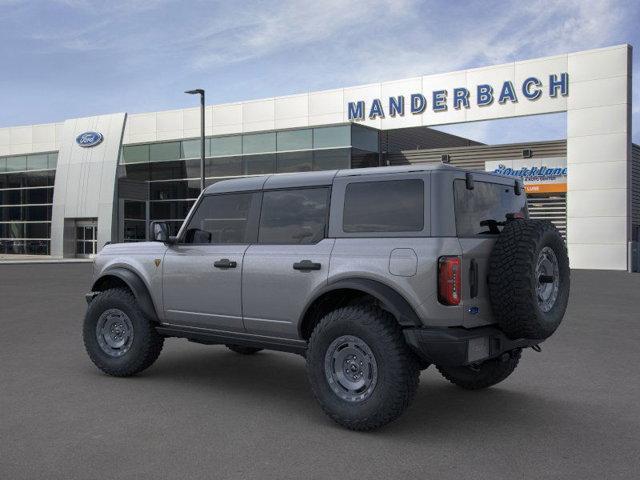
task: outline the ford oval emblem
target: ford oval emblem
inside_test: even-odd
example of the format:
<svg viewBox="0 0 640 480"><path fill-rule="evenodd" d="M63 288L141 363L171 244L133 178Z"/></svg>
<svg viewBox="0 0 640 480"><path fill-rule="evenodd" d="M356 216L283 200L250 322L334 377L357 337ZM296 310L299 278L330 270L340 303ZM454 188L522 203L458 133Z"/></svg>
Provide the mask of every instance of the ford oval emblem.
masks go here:
<svg viewBox="0 0 640 480"><path fill-rule="evenodd" d="M103 139L103 134L96 132L85 132L81 134L76 137L76 143L81 147L87 148L95 146L101 143Z"/></svg>

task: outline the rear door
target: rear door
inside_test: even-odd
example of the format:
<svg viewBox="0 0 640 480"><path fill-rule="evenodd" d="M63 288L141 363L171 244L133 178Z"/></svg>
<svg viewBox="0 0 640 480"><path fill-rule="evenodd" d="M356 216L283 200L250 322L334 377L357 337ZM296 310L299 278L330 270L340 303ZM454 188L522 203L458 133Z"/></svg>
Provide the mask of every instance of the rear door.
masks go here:
<svg viewBox="0 0 640 480"><path fill-rule="evenodd" d="M297 322L311 293L327 282L330 256L335 240L326 238L330 192L329 186L266 190L263 194L259 228L258 242L250 246L245 253L242 282L244 323L248 333L298 339Z"/></svg>
<svg viewBox="0 0 640 480"><path fill-rule="evenodd" d="M508 214L527 215L524 188L520 195L516 195L513 181L506 184L487 175L474 175L473 189L468 188L464 179L454 179L454 194L456 229L462 251L462 298L464 306L464 326L471 327L494 322L489 297L487 278L489 271L489 257Z"/></svg>

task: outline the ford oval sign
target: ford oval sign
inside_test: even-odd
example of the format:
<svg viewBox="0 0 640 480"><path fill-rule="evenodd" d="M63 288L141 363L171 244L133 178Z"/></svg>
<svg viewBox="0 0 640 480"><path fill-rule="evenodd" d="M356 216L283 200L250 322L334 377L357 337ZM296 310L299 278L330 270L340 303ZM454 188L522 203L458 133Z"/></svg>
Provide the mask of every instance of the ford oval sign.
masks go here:
<svg viewBox="0 0 640 480"><path fill-rule="evenodd" d="M96 132L86 132L79 135L76 139L76 143L81 147L87 148L95 146L101 143L103 139L103 134Z"/></svg>

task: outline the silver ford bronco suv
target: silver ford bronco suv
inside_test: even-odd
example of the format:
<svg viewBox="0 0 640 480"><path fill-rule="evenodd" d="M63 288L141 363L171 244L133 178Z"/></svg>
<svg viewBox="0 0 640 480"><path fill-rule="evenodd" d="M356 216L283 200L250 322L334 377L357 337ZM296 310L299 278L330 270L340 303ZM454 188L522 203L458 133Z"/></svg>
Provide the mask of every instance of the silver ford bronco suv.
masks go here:
<svg viewBox="0 0 640 480"><path fill-rule="evenodd" d="M524 348L536 348L557 329L564 315L569 297L570 270L564 239L550 222L528 219L524 190L521 181L489 173L465 171L445 164L269 175L221 181L208 187L199 197L176 236L170 236L167 224L151 223L151 242L106 245L97 256L82 336L89 356L101 371L114 376L131 376L151 366L158 357L166 337L178 337L205 344L220 344L246 356L267 348L304 355L314 397L333 420L352 430L373 430L399 417L417 392L420 370L433 364L447 380L465 389L482 389L503 381L515 370Z"/></svg>

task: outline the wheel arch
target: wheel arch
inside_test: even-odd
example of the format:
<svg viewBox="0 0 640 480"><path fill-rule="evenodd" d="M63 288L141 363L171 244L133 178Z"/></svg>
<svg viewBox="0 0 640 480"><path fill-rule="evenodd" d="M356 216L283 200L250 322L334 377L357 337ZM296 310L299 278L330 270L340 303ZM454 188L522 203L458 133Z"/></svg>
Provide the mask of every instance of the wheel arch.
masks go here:
<svg viewBox="0 0 640 480"><path fill-rule="evenodd" d="M393 288L376 280L361 278L347 278L330 284L319 291L305 307L298 323L299 337L308 340L316 323L328 309L330 305L334 308L339 308L355 301L362 297L368 297L378 302L382 308L392 314L398 323L402 327L420 326L421 322L414 309L404 297Z"/></svg>
<svg viewBox="0 0 640 480"><path fill-rule="evenodd" d="M147 286L142 279L139 274L123 267L116 267L104 271L101 276L96 279L92 286L92 292L100 292L111 288L126 287L132 292L141 310L150 320L155 321L159 320L151 295Z"/></svg>

